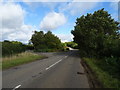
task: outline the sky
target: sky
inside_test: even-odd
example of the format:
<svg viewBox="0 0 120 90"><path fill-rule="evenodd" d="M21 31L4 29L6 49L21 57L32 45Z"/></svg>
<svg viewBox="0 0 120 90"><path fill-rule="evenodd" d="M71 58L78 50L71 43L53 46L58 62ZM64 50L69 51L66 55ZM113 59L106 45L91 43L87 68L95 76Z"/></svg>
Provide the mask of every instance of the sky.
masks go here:
<svg viewBox="0 0 120 90"><path fill-rule="evenodd" d="M105 0L88 0L84 0L84 2L80 0L73 0L58 2L60 1L51 2L47 0L45 2L41 0L34 1L28 0L21 0L17 1L11 0L0 0L0 23L1 21L0 30L1 30L0 34L2 37L1 39L0 37L0 41L6 40L15 41L19 41L24 43L28 43L28 42L31 38L31 37L35 30L38 31L44 31L45 33L50 30L54 34L60 38L62 42L74 41L73 40L73 35L71 34L71 30L73 30L75 25L76 19L80 17L81 15L85 15L88 13L93 13L93 12L103 8L110 14L111 14L112 18L118 21L118 1L114 0L111 0L111 2L105 2Z"/></svg>

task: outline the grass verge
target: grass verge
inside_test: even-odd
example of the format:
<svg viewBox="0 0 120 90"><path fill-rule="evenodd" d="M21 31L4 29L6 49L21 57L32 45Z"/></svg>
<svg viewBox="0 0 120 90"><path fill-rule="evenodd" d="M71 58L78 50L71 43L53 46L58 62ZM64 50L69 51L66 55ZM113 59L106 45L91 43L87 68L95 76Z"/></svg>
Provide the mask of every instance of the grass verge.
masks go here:
<svg viewBox="0 0 120 90"><path fill-rule="evenodd" d="M101 68L105 68L107 67L103 65L105 64L100 64L100 62L98 66L98 64L99 60L87 58L83 58L83 59L85 62L95 74L99 82L100 81L102 83L104 88L119 88L120 90L120 80L119 79L112 76L111 74ZM116 74L115 72L114 74ZM101 65L103 66L100 66Z"/></svg>
<svg viewBox="0 0 120 90"><path fill-rule="evenodd" d="M23 64L28 63L33 61L38 60L45 58L47 58L45 56L32 53L28 52L24 52L24 53L17 54L10 57L3 57L2 60L2 69L5 70L3 69L7 69L11 67L12 67Z"/></svg>

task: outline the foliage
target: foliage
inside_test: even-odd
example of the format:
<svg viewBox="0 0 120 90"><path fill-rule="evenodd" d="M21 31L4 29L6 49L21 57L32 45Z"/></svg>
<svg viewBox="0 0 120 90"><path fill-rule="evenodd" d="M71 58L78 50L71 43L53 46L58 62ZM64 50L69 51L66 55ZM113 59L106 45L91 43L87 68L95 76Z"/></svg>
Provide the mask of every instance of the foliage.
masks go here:
<svg viewBox="0 0 120 90"><path fill-rule="evenodd" d="M120 81L119 72L120 68L117 68L115 64L117 63L116 60L118 59L114 58L106 58L106 60L105 59L101 60L94 59L92 58L93 59L87 58L83 58L84 60L87 64L92 70L96 75L96 76L101 83L102 83L104 88L119 88L120 90ZM105 61L108 60L110 60L110 63L109 61Z"/></svg>
<svg viewBox="0 0 120 90"><path fill-rule="evenodd" d="M119 38L120 40L120 35L118 31L118 23L112 19L110 14L108 14L108 12L103 9L100 10L96 11L92 14L87 14L85 17L84 15L79 18L77 18L76 25L74 28L75 29L70 32L74 35L74 41L77 43L80 50L82 56L97 57L101 57L99 58L103 57L108 56L106 57L113 56L120 56L118 55L120 52L120 42Z"/></svg>
<svg viewBox="0 0 120 90"><path fill-rule="evenodd" d="M32 36L31 41L33 43L34 47L35 50L38 51L49 51L54 50L52 51L57 50L58 50L62 49L62 45L60 39L49 31L48 31L45 35L43 31L37 32L36 30L35 32Z"/></svg>
<svg viewBox="0 0 120 90"><path fill-rule="evenodd" d="M87 14L85 17L84 15L79 18L76 19L76 25L72 31L71 32L74 36L74 43L75 41L78 45L78 49L79 47L81 57L87 57L86 61L89 65L91 69L95 71L96 75L97 75L99 80L103 83L105 87L113 87L118 88L118 87L120 84L119 79L120 81L119 75L120 77L120 33L118 27L118 23L113 19L112 18L110 14L108 14L108 12L103 9L96 11L92 14ZM95 58L95 60L92 59Z"/></svg>
<svg viewBox="0 0 120 90"><path fill-rule="evenodd" d="M70 42L65 42L66 46L76 49L77 49L77 45L78 47L77 43L76 43L72 41Z"/></svg>
<svg viewBox="0 0 120 90"><path fill-rule="evenodd" d="M20 42L16 41L8 41L6 40L0 43L2 43L2 56L8 56L18 53L24 52L26 50L26 46Z"/></svg>
<svg viewBox="0 0 120 90"><path fill-rule="evenodd" d="M68 48L66 44L67 43L61 43L62 47L61 45L62 49L60 50L64 51L67 51L67 47Z"/></svg>
<svg viewBox="0 0 120 90"><path fill-rule="evenodd" d="M34 46L32 44L28 44L27 46L26 44L26 49L29 50L34 50Z"/></svg>

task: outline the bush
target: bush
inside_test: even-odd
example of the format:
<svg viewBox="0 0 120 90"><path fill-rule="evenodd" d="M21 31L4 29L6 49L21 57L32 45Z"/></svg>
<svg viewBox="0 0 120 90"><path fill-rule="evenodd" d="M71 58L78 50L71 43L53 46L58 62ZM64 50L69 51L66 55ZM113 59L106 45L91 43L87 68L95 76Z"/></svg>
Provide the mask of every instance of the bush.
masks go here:
<svg viewBox="0 0 120 90"><path fill-rule="evenodd" d="M56 49L40 49L36 50L33 51L37 52L54 52L59 50Z"/></svg>
<svg viewBox="0 0 120 90"><path fill-rule="evenodd" d="M5 41L0 43L2 43L2 56L8 56L18 53L24 52L26 50L26 46L20 42L14 41L9 42L11 41Z"/></svg>
<svg viewBox="0 0 120 90"><path fill-rule="evenodd" d="M33 45L26 45L26 49L29 50L34 50L34 49Z"/></svg>

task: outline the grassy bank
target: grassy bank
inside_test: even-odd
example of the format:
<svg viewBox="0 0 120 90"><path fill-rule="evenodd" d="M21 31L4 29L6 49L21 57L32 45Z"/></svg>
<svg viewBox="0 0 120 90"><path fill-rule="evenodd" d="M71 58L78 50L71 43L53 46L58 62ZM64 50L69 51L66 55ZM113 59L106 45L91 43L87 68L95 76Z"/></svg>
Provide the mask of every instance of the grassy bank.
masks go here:
<svg viewBox="0 0 120 90"><path fill-rule="evenodd" d="M3 57L2 60L2 69L6 69L11 67L23 64L37 60L39 60L45 58L45 56L40 55L31 53L29 52L25 52L23 53L17 54L10 57Z"/></svg>
<svg viewBox="0 0 120 90"><path fill-rule="evenodd" d="M105 60L99 60L87 58L83 58L83 59L86 63L91 69L95 74L99 82L100 81L102 83L104 88L119 88L120 90L120 82L118 68L114 67L114 65L112 66L106 63L105 64Z"/></svg>

